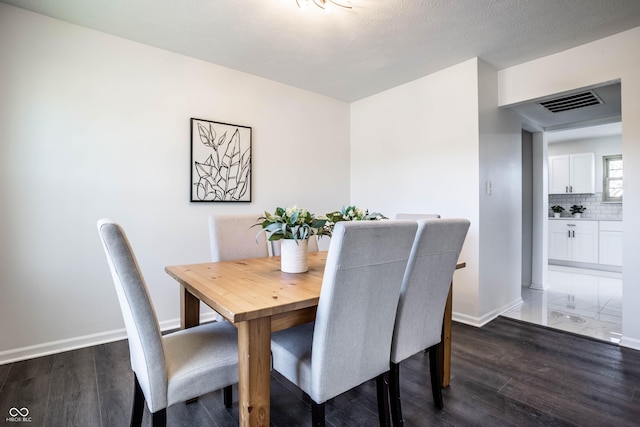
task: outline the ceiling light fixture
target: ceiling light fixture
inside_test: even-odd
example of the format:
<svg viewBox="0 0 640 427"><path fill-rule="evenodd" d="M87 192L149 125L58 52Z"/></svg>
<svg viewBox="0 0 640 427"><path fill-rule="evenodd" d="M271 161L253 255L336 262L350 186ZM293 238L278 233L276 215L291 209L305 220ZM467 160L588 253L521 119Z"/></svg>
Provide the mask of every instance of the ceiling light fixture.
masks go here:
<svg viewBox="0 0 640 427"><path fill-rule="evenodd" d="M315 4L318 7L322 9L326 12L329 12L334 5L342 8L349 9L353 8L348 0L343 1L327 0L296 0L296 4L297 4L299 8L304 10L308 8L311 3Z"/></svg>

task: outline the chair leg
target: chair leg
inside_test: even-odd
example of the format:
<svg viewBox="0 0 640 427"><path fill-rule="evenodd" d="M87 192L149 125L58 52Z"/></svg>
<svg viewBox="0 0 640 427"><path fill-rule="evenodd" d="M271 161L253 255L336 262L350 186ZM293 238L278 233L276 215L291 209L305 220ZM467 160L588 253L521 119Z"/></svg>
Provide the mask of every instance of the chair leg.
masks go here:
<svg viewBox="0 0 640 427"><path fill-rule="evenodd" d="M391 362L390 364L389 379L389 390L391 409L391 415L394 427L398 427L403 426L403 420L401 408L400 388L399 371L399 364Z"/></svg>
<svg viewBox="0 0 640 427"><path fill-rule="evenodd" d="M233 403L232 394L232 386L230 385L223 389L223 394L224 406L227 408L231 408Z"/></svg>
<svg viewBox="0 0 640 427"><path fill-rule="evenodd" d="M166 427L167 421L166 412L166 408L164 408L152 414L152 426L155 427Z"/></svg>
<svg viewBox="0 0 640 427"><path fill-rule="evenodd" d="M130 423L131 427L137 427L142 425L143 413L144 415L145 400L144 395L136 375L134 374L134 396L132 408L132 414Z"/></svg>
<svg viewBox="0 0 640 427"><path fill-rule="evenodd" d="M438 352L439 347L442 343L429 347L430 372L432 391L435 406L439 409L443 409L443 404L442 391L440 381L440 373L441 369Z"/></svg>
<svg viewBox="0 0 640 427"><path fill-rule="evenodd" d="M376 377L377 395L378 406L379 424L382 427L390 427L389 406L389 372L386 372Z"/></svg>
<svg viewBox="0 0 640 427"><path fill-rule="evenodd" d="M312 427L325 427L325 404L323 403L319 404L313 401L312 402Z"/></svg>

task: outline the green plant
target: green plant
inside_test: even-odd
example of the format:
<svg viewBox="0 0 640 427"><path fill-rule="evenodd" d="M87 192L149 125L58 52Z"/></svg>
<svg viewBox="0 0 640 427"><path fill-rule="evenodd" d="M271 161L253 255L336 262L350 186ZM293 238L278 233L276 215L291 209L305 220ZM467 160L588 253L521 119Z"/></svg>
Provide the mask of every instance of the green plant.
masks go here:
<svg viewBox="0 0 640 427"><path fill-rule="evenodd" d="M375 212L369 213L368 209L362 209L355 206L347 206L349 207L344 207L339 211L334 211L326 214L326 218L327 218L329 222L336 223L342 221L367 220L372 220L389 219L382 214Z"/></svg>
<svg viewBox="0 0 640 427"><path fill-rule="evenodd" d="M581 205L572 205L570 208L571 215L572 214L581 213L585 212L587 208Z"/></svg>
<svg viewBox="0 0 640 427"><path fill-rule="evenodd" d="M317 218L307 210L294 206L286 208L277 207L274 213L265 212L263 217L258 218L258 222L255 226L261 225L262 229L258 234L265 232L269 241L274 241L282 239L292 239L296 241L307 239L313 235L326 235L325 226L327 219Z"/></svg>
<svg viewBox="0 0 640 427"><path fill-rule="evenodd" d="M327 222L324 227L324 235L331 235L334 227L336 223L343 221L379 220L384 219L389 219L382 214L377 212L369 213L368 209L362 209L355 206L347 206L349 207L344 207L339 211L335 211L327 213L324 218L326 218Z"/></svg>
<svg viewBox="0 0 640 427"><path fill-rule="evenodd" d="M560 213L564 211L565 209L561 206L557 205L555 205L551 207L551 210L555 213Z"/></svg>

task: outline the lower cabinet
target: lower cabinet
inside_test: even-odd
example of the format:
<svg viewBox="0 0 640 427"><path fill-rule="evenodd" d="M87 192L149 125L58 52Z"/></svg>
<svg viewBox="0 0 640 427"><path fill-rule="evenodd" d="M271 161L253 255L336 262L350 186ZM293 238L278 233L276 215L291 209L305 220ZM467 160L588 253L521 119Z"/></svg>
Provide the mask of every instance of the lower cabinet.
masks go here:
<svg viewBox="0 0 640 427"><path fill-rule="evenodd" d="M599 263L614 266L622 266L622 221L600 221L599 236Z"/></svg>
<svg viewBox="0 0 640 427"><path fill-rule="evenodd" d="M580 220L581 221L567 220L551 220L548 225L549 235L549 241L548 258L558 260L591 263L599 263L599 228L598 221Z"/></svg>

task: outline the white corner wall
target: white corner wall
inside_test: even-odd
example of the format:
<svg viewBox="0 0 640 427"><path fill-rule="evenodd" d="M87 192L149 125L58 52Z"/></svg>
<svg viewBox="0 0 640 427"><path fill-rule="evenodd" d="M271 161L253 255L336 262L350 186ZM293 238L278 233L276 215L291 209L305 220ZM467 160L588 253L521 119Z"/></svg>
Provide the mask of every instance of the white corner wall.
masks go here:
<svg viewBox="0 0 640 427"><path fill-rule="evenodd" d="M470 220L471 224L461 256L468 266L454 274L454 317L474 320L478 316L479 226L478 192L479 184L478 95L477 59L468 61L351 104L351 201L357 205L381 212L393 218L398 212L437 213L445 217L464 217Z"/></svg>
<svg viewBox="0 0 640 427"><path fill-rule="evenodd" d="M533 178L533 185L532 240L532 275L531 288L543 290L548 287L547 275L548 255L548 196L547 192L548 184L548 145L542 132L534 132L532 136Z"/></svg>
<svg viewBox="0 0 640 427"><path fill-rule="evenodd" d="M640 27L559 53L512 67L499 72L499 89L500 105L505 106L527 101L545 96L608 82L621 80L622 102L622 148L625 164L625 189L624 210L626 214L640 211L640 126L640 48ZM640 228L637 223L636 215L624 214L623 270L622 345L640 349L640 310L636 310L640 303L640 265L637 261L637 255L640 251Z"/></svg>
<svg viewBox="0 0 640 427"><path fill-rule="evenodd" d="M479 193L480 220L479 279L478 324L485 324L507 310L521 303L522 237L522 128L520 119L512 111L498 108L498 84L497 71L483 61L478 61L479 149L480 180Z"/></svg>
<svg viewBox="0 0 640 427"><path fill-rule="evenodd" d="M124 336L120 311L95 225L98 218L110 217L125 226L147 280L160 322L167 326L175 325L179 314L178 285L163 272L166 265L207 261L209 257L207 218L212 212L258 212L296 203L320 214L349 203L349 107L347 103L35 14L0 3L0 239L0 363ZM189 117L251 126L253 130L253 203L189 203Z"/></svg>

